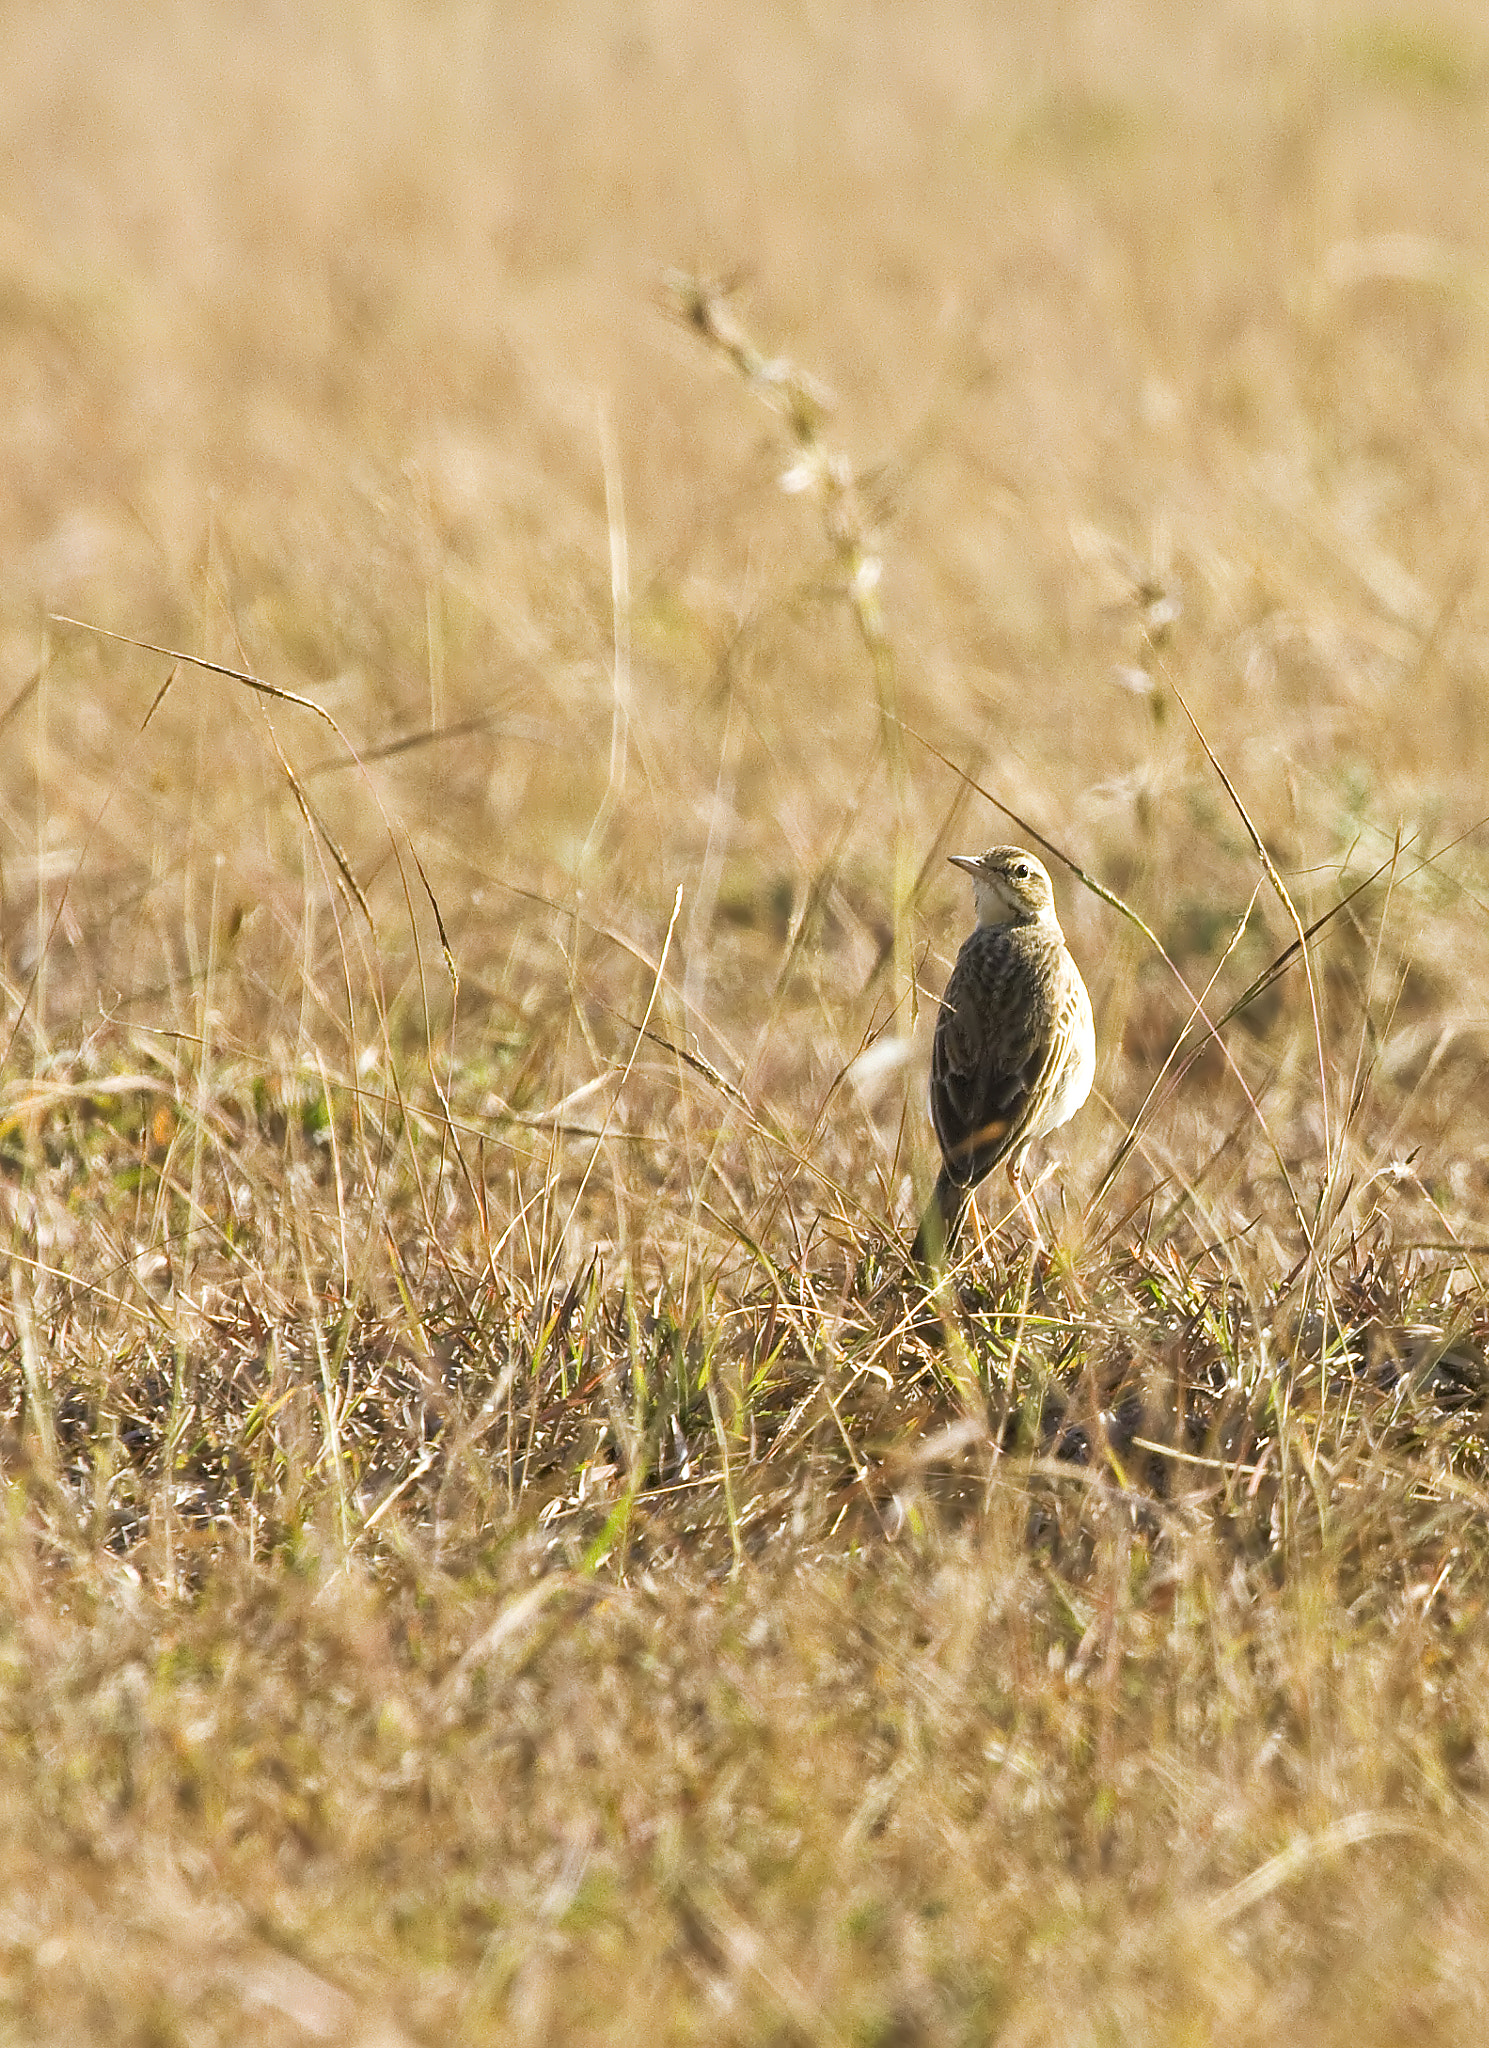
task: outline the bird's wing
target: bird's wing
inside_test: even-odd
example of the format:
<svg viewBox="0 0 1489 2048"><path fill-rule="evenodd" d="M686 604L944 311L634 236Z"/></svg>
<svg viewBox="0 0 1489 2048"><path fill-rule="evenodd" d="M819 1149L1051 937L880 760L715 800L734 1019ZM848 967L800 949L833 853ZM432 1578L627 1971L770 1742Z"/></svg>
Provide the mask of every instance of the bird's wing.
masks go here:
<svg viewBox="0 0 1489 2048"><path fill-rule="evenodd" d="M1058 1048L1044 983L1027 949L1007 927L978 927L963 945L946 989L934 1039L931 1067L931 1115L949 1172L970 1186L1020 1144Z"/></svg>

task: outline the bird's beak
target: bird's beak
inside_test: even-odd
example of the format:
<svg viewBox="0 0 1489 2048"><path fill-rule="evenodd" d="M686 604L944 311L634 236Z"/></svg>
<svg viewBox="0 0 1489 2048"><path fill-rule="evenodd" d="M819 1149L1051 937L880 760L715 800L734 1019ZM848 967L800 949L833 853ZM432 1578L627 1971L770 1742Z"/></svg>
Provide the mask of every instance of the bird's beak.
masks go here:
<svg viewBox="0 0 1489 2048"><path fill-rule="evenodd" d="M972 856L953 855L948 857L950 863L957 866L970 874L977 875L981 869L980 858Z"/></svg>

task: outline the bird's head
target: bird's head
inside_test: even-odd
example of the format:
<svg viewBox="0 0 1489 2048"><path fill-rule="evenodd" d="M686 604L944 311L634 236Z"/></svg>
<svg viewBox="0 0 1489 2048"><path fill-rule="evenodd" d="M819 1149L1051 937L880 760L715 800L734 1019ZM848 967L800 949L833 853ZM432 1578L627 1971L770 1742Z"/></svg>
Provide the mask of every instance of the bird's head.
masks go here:
<svg viewBox="0 0 1489 2048"><path fill-rule="evenodd" d="M972 876L977 917L980 925L1017 925L1047 922L1058 927L1051 881L1047 870L1035 856L1016 846L997 846L977 856L950 855L951 862Z"/></svg>

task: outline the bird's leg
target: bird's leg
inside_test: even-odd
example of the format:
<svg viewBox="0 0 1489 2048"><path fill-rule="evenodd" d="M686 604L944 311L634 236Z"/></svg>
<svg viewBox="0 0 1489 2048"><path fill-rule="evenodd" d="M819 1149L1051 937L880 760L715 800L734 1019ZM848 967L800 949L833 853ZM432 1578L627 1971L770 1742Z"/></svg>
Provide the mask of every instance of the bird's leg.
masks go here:
<svg viewBox="0 0 1489 2048"><path fill-rule="evenodd" d="M1007 1167L1008 1178L1028 1224L1036 1249L1042 1252L1046 1249L1036 1209L1023 1181L1024 1151L1020 1151L1010 1157Z"/></svg>

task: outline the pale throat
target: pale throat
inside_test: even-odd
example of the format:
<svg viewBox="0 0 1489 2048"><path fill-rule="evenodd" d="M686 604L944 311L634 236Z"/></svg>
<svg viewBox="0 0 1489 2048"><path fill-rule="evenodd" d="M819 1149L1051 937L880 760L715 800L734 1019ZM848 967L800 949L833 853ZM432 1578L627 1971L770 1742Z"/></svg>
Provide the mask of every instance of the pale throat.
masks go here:
<svg viewBox="0 0 1489 2048"><path fill-rule="evenodd" d="M1058 932L1060 928L1052 908L1036 911L1026 902L1014 896L997 882L974 876L974 906L978 924L986 926L1029 924L1042 924Z"/></svg>

